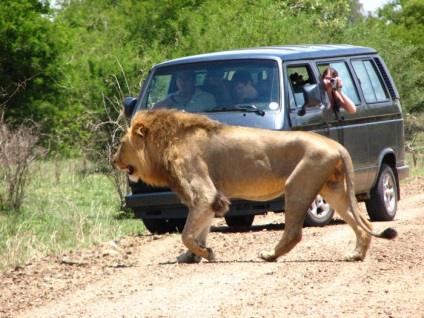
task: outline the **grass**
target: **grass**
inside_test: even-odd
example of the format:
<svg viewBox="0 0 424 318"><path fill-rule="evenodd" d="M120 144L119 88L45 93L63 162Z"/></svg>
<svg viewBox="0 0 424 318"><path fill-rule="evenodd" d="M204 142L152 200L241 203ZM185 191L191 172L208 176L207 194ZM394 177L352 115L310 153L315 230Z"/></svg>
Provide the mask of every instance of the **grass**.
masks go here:
<svg viewBox="0 0 424 318"><path fill-rule="evenodd" d="M424 174L424 154L422 153L419 155L416 166L414 166L414 162L413 157L411 153L406 153L405 159L410 168L410 171L409 178L404 181L408 182L406 181L410 180L408 179L414 177L423 176Z"/></svg>
<svg viewBox="0 0 424 318"><path fill-rule="evenodd" d="M21 213L0 213L0 269L25 263L32 259L38 259L49 254L59 254L66 250L89 246L128 235L134 235L145 232L144 224L140 221L127 218L122 218L119 212L119 198L111 182L106 176L94 173L86 175L82 173L86 168L82 160L64 160L57 162L46 162L39 164L32 169L30 183L26 191L26 198Z"/></svg>

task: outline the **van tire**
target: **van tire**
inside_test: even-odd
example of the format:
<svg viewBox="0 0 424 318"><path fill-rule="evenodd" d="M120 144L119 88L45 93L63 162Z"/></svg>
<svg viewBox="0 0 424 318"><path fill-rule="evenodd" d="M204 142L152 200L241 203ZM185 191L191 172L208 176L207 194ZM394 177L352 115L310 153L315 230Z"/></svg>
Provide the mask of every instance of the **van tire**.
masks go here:
<svg viewBox="0 0 424 318"><path fill-rule="evenodd" d="M240 216L225 216L225 220L228 226L231 227L250 227L253 223L255 216L256 215L242 215Z"/></svg>
<svg viewBox="0 0 424 318"><path fill-rule="evenodd" d="M304 222L304 226L309 227L322 227L328 225L332 220L335 211L326 202L320 195L318 195L308 210Z"/></svg>
<svg viewBox="0 0 424 318"><path fill-rule="evenodd" d="M182 233L185 223L186 219L183 218L179 219L145 219L143 218L142 220L147 230L153 234L177 233Z"/></svg>
<svg viewBox="0 0 424 318"><path fill-rule="evenodd" d="M370 198L365 202L367 211L371 221L392 221L396 214L397 208L398 194L397 190L398 188L397 184L397 180L394 173L392 168L388 164L383 163L380 171L378 177L377 181L370 193Z"/></svg>

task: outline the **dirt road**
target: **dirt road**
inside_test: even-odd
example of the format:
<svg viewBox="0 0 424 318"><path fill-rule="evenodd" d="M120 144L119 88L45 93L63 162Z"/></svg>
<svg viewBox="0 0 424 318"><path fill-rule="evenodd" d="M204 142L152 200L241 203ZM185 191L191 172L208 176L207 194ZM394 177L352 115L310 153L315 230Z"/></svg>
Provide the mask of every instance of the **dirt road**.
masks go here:
<svg viewBox="0 0 424 318"><path fill-rule="evenodd" d="M209 238L209 243L220 260L213 263L204 262L194 265L180 265L175 262L176 256L184 250L179 235L153 236L149 235L107 243L85 250L54 257L7 272L1 275L0 317L289 317L424 317L424 177L413 181L402 187L403 197L400 202L396 219L390 223L373 223L376 231L391 226L398 230L400 236L392 241L373 239L366 261L353 263L342 261L344 254L354 249L354 233L347 225L337 220L325 228L304 228L303 239L288 255L281 258L275 263L266 263L257 258L257 252L264 248L272 248L280 238L284 224L284 215L271 213L256 219L253 227L244 232L229 232L223 221L218 219Z"/></svg>

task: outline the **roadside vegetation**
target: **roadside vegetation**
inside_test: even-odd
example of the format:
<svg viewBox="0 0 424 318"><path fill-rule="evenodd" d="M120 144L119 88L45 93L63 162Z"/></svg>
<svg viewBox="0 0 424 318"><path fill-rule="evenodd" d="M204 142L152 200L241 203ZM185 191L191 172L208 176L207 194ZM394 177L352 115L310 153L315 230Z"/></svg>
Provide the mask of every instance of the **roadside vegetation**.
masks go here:
<svg viewBox="0 0 424 318"><path fill-rule="evenodd" d="M130 212L120 211L120 203L113 183L110 178L94 170L94 166L81 159L61 159L38 162L30 167L30 181L26 190L27 195L19 212L11 211L0 213L0 267L14 266L51 254L61 254L64 250L85 247L120 238L127 235L137 235L145 232L143 223L137 220L133 220Z"/></svg>
<svg viewBox="0 0 424 318"><path fill-rule="evenodd" d="M400 93L406 125L408 160L413 176L424 174L424 3L420 0L390 0L374 16L362 11L358 0L261 0L255 1L233 0L181 0L177 1L135 0L58 0L53 8L48 0L0 1L0 268L18 265L47 254L94 244L128 235L144 233L142 222L132 220L123 199L127 190L126 177L111 166L111 156L128 124L123 117L122 101L125 96L136 96L150 67L159 62L187 55L253 46L332 43L343 43L373 47L382 55L392 74Z"/></svg>
<svg viewBox="0 0 424 318"><path fill-rule="evenodd" d="M406 142L405 140L406 150L406 159L408 164L411 168L410 173L410 177L420 176L424 175L424 115L422 112L421 114L411 115L407 115L406 119L408 123L405 130L405 134Z"/></svg>

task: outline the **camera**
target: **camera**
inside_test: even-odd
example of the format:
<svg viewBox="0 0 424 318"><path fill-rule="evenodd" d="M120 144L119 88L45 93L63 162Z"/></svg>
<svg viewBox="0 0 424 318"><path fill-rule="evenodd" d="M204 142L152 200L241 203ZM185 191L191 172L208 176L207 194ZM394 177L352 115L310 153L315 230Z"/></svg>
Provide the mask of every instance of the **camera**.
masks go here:
<svg viewBox="0 0 424 318"><path fill-rule="evenodd" d="M338 82L337 78L331 78L330 81L331 86L333 90L336 90L338 87Z"/></svg>

